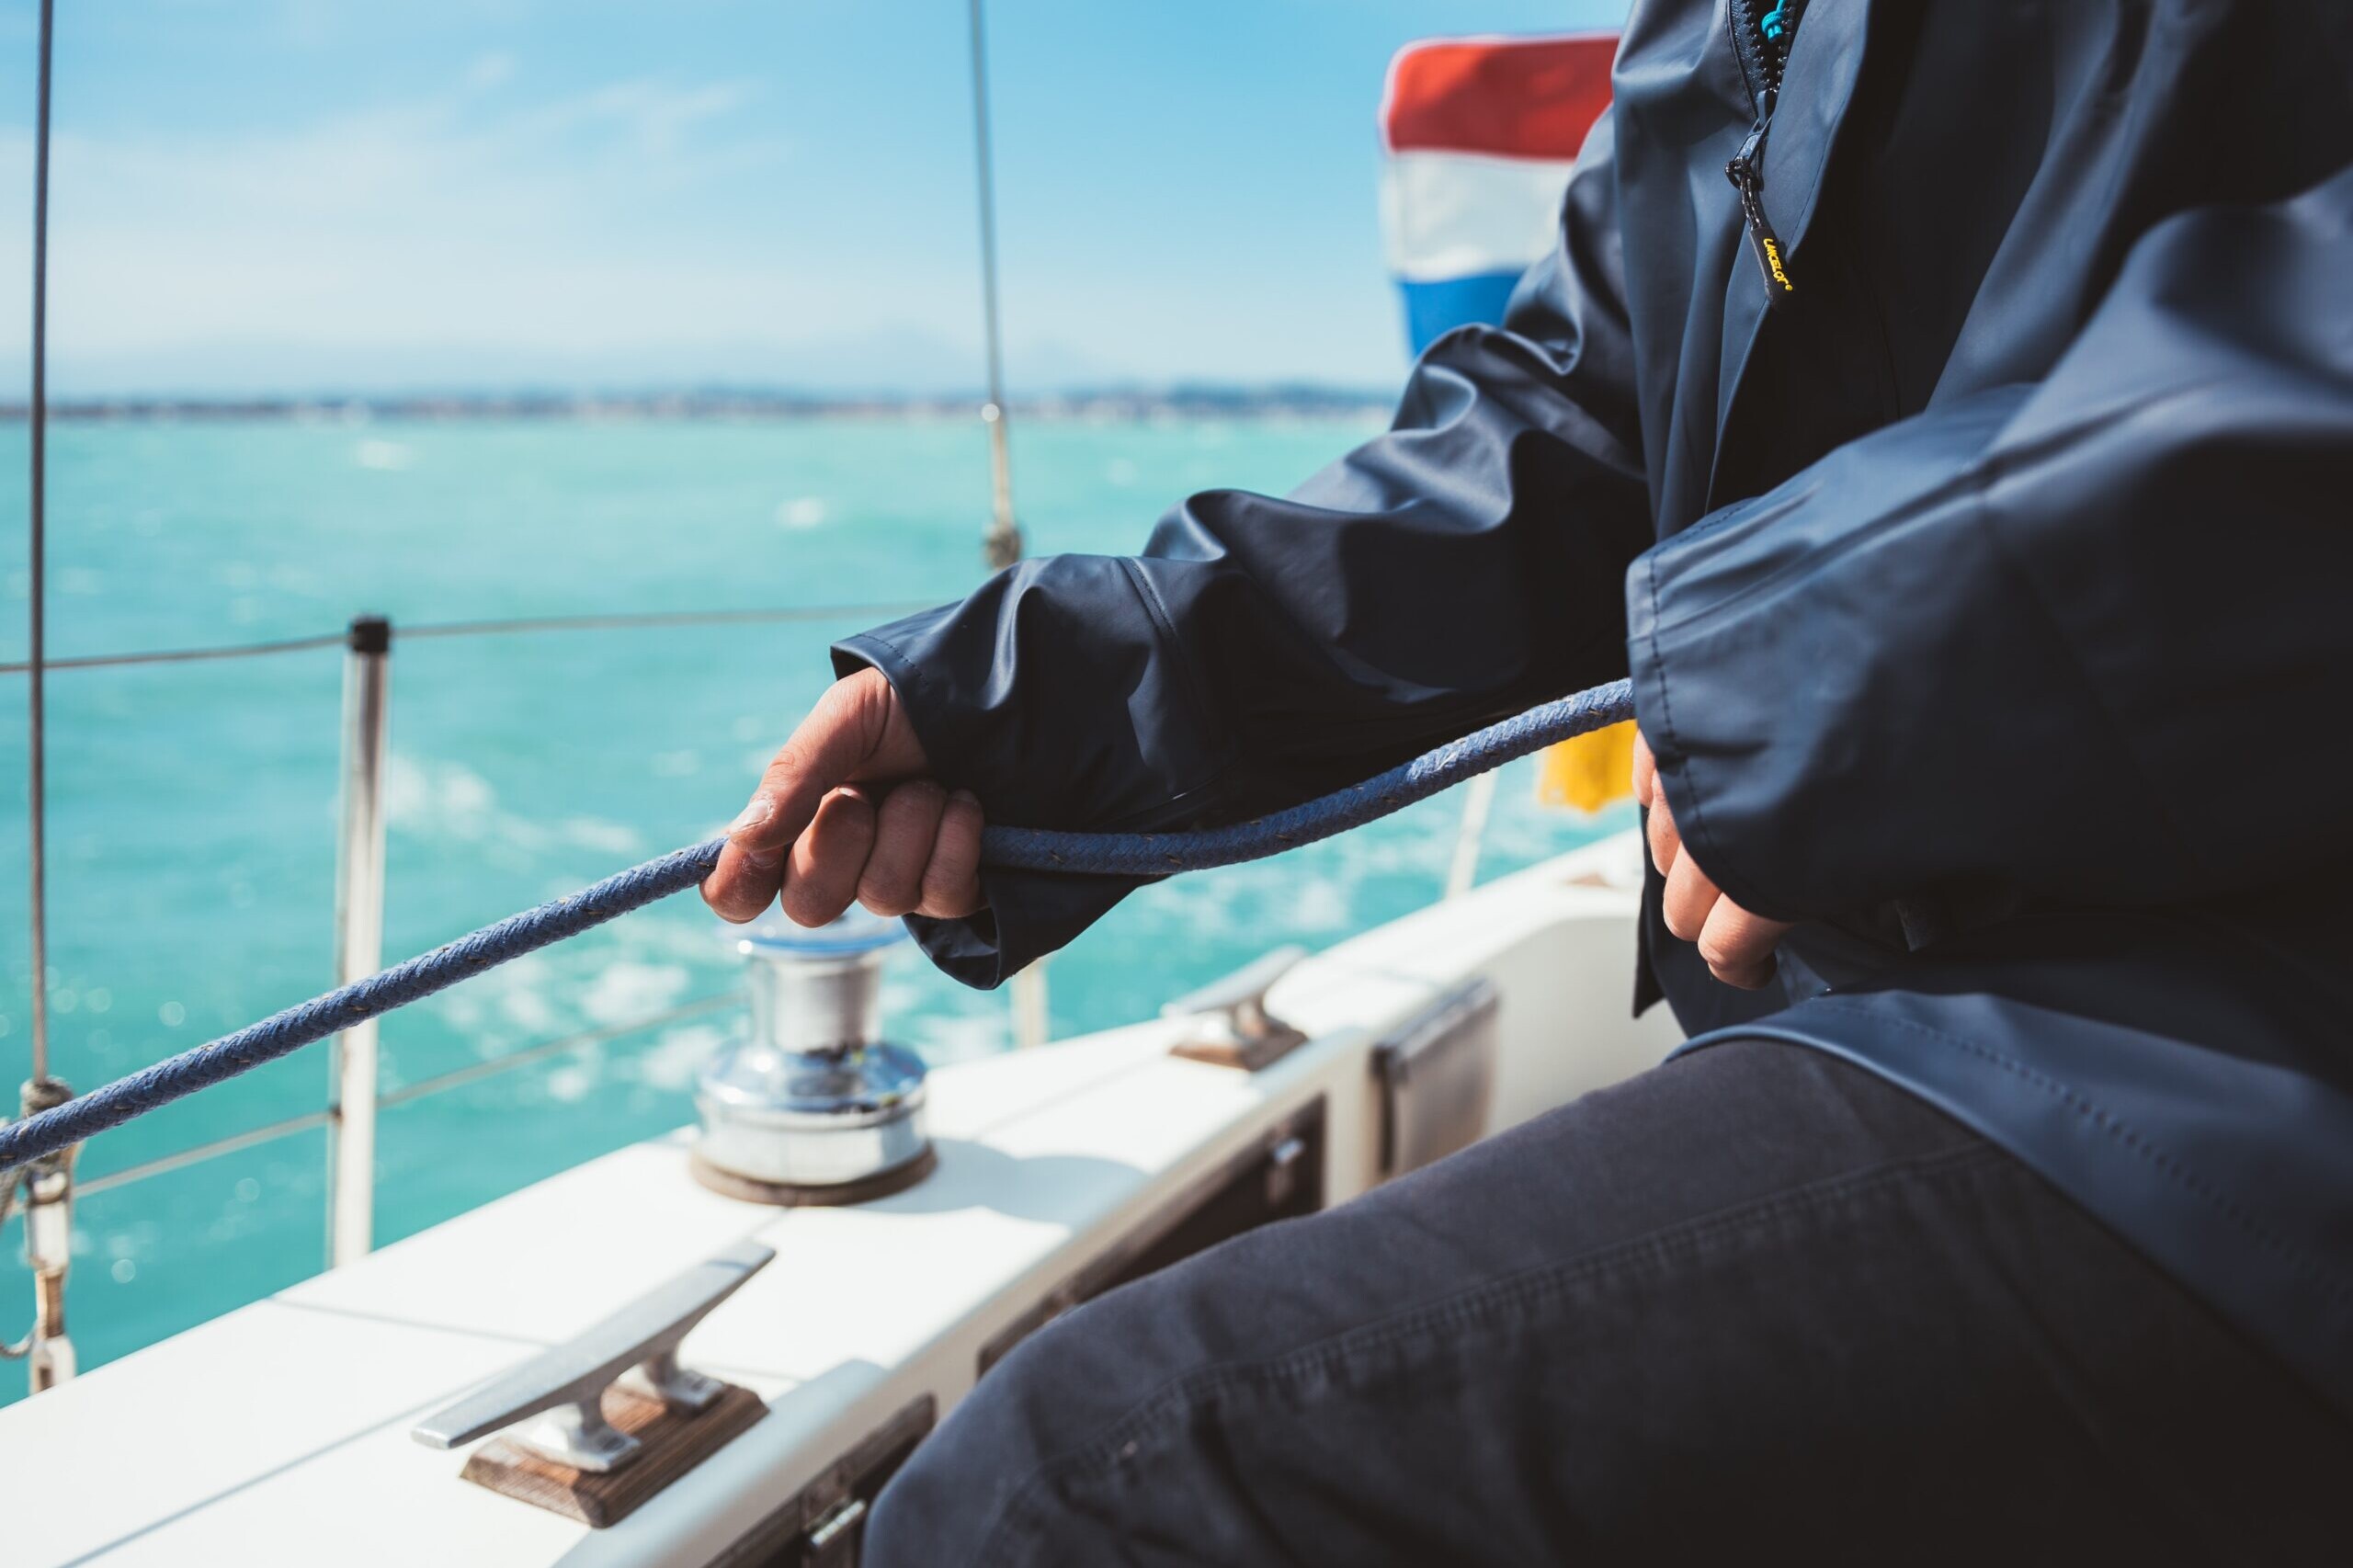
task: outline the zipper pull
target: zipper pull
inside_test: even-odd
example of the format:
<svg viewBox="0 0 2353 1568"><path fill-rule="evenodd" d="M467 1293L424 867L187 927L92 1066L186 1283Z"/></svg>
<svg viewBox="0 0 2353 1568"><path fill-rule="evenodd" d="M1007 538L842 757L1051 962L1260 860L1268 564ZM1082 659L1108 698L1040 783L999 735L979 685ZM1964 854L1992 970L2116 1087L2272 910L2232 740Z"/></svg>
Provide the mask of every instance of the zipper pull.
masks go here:
<svg viewBox="0 0 2353 1568"><path fill-rule="evenodd" d="M1768 220L1761 200L1761 172L1759 165L1765 126L1760 122L1726 166L1727 176L1739 192L1751 251L1758 265L1770 306L1784 305L1795 290L1786 270L1781 243Z"/></svg>

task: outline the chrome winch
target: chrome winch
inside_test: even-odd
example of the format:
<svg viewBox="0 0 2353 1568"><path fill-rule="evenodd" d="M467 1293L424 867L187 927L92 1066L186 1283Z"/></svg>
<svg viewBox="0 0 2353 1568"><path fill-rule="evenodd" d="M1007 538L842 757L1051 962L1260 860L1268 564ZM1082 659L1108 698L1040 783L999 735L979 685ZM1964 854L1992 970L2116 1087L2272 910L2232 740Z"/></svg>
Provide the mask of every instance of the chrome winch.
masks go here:
<svg viewBox="0 0 2353 1568"><path fill-rule="evenodd" d="M728 935L747 963L751 1006L749 1039L710 1061L699 1076L697 1097L703 1131L690 1161L698 1180L729 1196L779 1205L851 1204L902 1189L926 1175L935 1159L924 1125L925 1067L913 1051L877 1039L881 971L889 949L906 938L901 924L854 910L823 928L801 928L777 913Z"/></svg>

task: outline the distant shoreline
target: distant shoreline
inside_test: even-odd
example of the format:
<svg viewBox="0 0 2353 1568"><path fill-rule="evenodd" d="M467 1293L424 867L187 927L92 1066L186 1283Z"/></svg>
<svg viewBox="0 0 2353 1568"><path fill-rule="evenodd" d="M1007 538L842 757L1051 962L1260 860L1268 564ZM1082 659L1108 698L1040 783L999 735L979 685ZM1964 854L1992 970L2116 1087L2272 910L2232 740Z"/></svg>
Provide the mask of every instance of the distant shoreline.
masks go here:
<svg viewBox="0 0 2353 1568"><path fill-rule="evenodd" d="M680 392L311 395L248 397L133 397L51 400L48 413L51 420L95 423L276 421L353 425L378 419L446 421L537 419L545 420L900 418L970 420L983 402L979 396L841 396L759 390L710 389ZM1105 389L1012 401L1012 417L1053 420L1147 420L1160 418L1348 418L1385 415L1393 408L1394 393L1358 389L1308 387L1241 388L1178 387L1154 390ZM0 421L25 421L26 403L0 403Z"/></svg>

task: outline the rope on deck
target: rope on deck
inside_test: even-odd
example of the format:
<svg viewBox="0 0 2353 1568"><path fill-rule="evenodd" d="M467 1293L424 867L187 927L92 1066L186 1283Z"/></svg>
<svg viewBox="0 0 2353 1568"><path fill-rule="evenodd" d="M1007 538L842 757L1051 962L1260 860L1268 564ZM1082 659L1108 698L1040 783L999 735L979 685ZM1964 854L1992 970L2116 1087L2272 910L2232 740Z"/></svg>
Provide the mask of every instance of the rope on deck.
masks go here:
<svg viewBox="0 0 2353 1568"><path fill-rule="evenodd" d="M717 864L723 836L671 852L160 1062L57 1107L0 1128L0 1172L20 1165L525 955L700 883ZM1086 834L998 826L983 832L983 863L1002 868L1155 877L1266 858L1361 825L1549 744L1633 718L1631 682L1620 679L1547 704L1468 735L1375 778L1299 806L1227 827L1164 834Z"/></svg>

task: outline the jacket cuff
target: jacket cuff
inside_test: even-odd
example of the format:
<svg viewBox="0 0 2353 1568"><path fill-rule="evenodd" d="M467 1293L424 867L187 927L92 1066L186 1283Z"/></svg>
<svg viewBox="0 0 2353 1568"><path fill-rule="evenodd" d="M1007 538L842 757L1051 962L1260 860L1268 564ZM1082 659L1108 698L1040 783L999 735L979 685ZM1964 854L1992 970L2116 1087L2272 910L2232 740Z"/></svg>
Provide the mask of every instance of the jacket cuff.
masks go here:
<svg viewBox="0 0 2353 1568"><path fill-rule="evenodd" d="M1132 891L1154 880L1019 870L984 866L980 874L985 906L971 916L949 920L909 915L904 923L929 960L949 977L974 989L994 989L1032 962L1067 944ZM944 696L893 643L920 636L950 617L958 607L951 604L835 643L831 653L837 678L873 666L889 681L927 756L938 758L938 776L947 786L972 790L987 811L993 780L958 772L959 758L969 755L944 739L954 733Z"/></svg>

